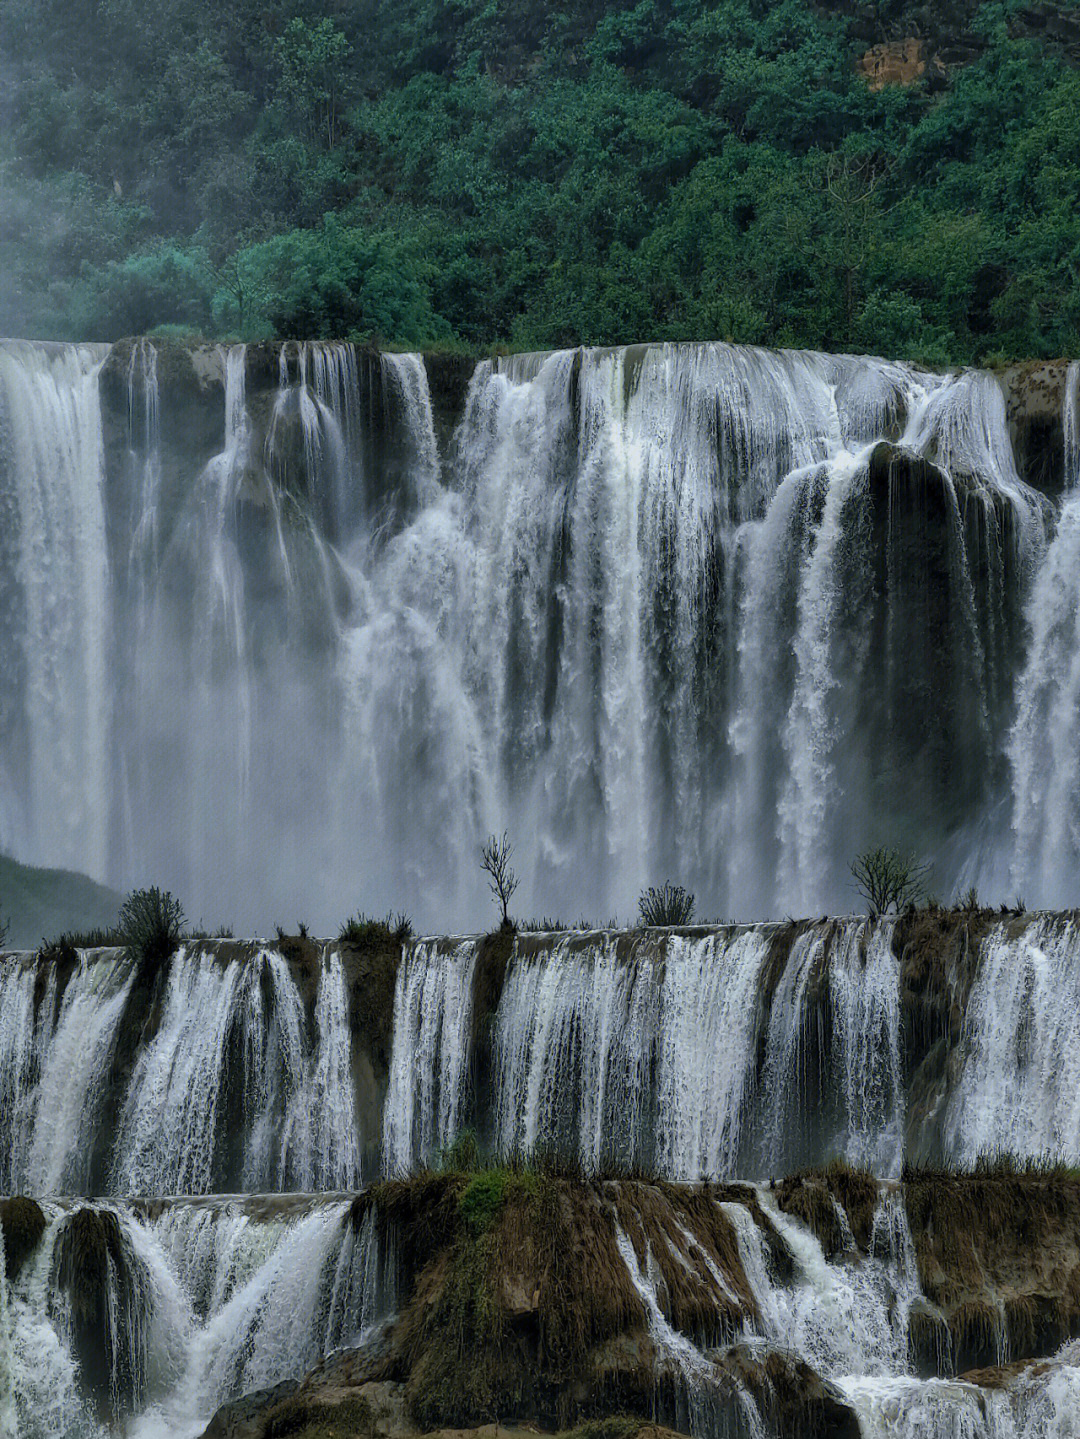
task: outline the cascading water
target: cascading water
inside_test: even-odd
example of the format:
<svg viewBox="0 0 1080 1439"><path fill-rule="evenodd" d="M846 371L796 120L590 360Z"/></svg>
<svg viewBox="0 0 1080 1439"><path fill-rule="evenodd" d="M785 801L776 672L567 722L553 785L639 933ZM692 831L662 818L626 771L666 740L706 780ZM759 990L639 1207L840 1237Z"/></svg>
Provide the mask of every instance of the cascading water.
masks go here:
<svg viewBox="0 0 1080 1439"><path fill-rule="evenodd" d="M485 901L477 841L507 826L517 846L520 909L608 914L668 875L692 887L706 912L744 916L850 907L849 859L881 840L935 855L937 887L1014 872L1028 898L1069 903L1080 870L1078 366L1065 377L1066 494L1057 514L1017 474L1001 387L976 371L942 377L886 361L702 344L517 356L478 363L462 396L420 356L375 356L343 344L169 348L143 340L122 349L0 344L0 657L13 681L0 696L0 848L125 884L162 881L215 919L334 923L359 904L449 924L475 922ZM555 1151L591 1173L649 1167L666 1179L755 1179L836 1158L898 1176L906 1144L967 1164L988 1148L1080 1156L1074 1054L1080 941L1072 918L1018 916L978 931L924 1044L921 978L896 940L906 918L518 938L508 959L487 940L420 940L400 958L391 1025L377 963L335 945L187 944L156 977L118 950L8 957L0 965L0 1191L41 1194L47 1230L22 1267L0 1267L0 1430L22 1439L151 1439L199 1433L220 1402L301 1374L390 1315L394 1277L369 1208L359 1223L344 1191L436 1161L466 1127L505 1158ZM722 1201L756 1305L727 1349L795 1355L851 1406L867 1439L930 1433L937 1439L1066 1439L1080 1372L1070 1349L993 1393L958 1380L914 1377L907 1315L926 1311L902 1199L886 1189L862 1254L838 1205L839 1253L831 1254L761 1186ZM673 1224L643 1263L621 1228L617 1245L658 1357L697 1439L770 1432L736 1373L714 1386L717 1351L672 1323L656 1255L695 1271L727 1317L743 1291L687 1224ZM80 1289L80 1237L100 1262L92 1293Z"/></svg>
<svg viewBox="0 0 1080 1439"><path fill-rule="evenodd" d="M83 952L66 984L58 1014L56 964L39 965L27 957L0 968L0 1092L4 1098L5 1142L0 1152L0 1192L86 1192L106 1098L106 1080L133 977L131 966L114 952ZM35 1010L35 991L42 980L43 994Z"/></svg>
<svg viewBox="0 0 1080 1439"><path fill-rule="evenodd" d="M723 931L695 940L675 936L627 955L614 937L563 939L540 954L518 953L511 961L495 1022L494 1126L496 1147L504 1153L570 1151L586 1169L656 1167L668 1177L683 1179L775 1172L834 1154L896 1173L902 1157L904 1096L899 1054L898 963L890 948L891 926L852 921L812 928L795 941L775 990L768 993L765 978L774 928ZM821 1003L832 1016L831 1037L821 1047Z"/></svg>
<svg viewBox="0 0 1080 1439"><path fill-rule="evenodd" d="M340 958L330 953L321 969L312 1037L301 995L285 959L271 950L223 965L214 953L181 951L171 968L158 1032L137 1059L116 1134L112 1193L207 1193L238 1183L246 1190L355 1188L360 1181L362 1153L350 1067L351 1048Z"/></svg>
<svg viewBox="0 0 1080 1439"><path fill-rule="evenodd" d="M1080 364L1074 362L1068 370L1064 418L1066 491L1055 534L1031 596L1028 613L1031 636L1026 665L1018 683L1017 718L1009 741L1013 773L1016 877L1020 886L1038 893L1041 903L1069 906L1076 904L1076 884L1080 863L1080 639Z"/></svg>
<svg viewBox="0 0 1080 1439"><path fill-rule="evenodd" d="M745 1366L730 1359L741 1350L759 1359L774 1351L808 1365L854 1410L864 1439L915 1439L1072 1439L1080 1384L1074 1345L995 1391L950 1378L920 1379L913 1373L909 1353L909 1317L915 1306L928 1308L919 1283L914 1248L902 1197L887 1187L879 1196L867 1253L858 1251L842 1208L836 1210L846 1237L842 1253L827 1259L818 1238L776 1204L768 1187L754 1191L761 1217L755 1217L749 1202L731 1198L718 1203L737 1243L741 1275L754 1301L732 1346L706 1347L671 1321L671 1298L648 1242L644 1262L617 1220L614 1241L643 1307L656 1358L658 1387L674 1378L676 1398L685 1400L678 1427L701 1439L729 1432L723 1405L734 1378L741 1433L766 1435L774 1432L744 1385ZM714 1273L719 1304L736 1298L724 1276ZM686 1230L683 1264L701 1248ZM777 1246L785 1261L778 1273Z"/></svg>
<svg viewBox="0 0 1080 1439"><path fill-rule="evenodd" d="M0 1284L0 1410L14 1439L108 1439L116 1416L131 1415L125 1434L141 1439L198 1435L223 1399L303 1375L319 1358L344 1344L356 1343L392 1311L392 1264L382 1249L371 1214L356 1228L346 1201L310 1200L277 1213L253 1213L240 1201L167 1202L153 1218L125 1204L81 1210L49 1204L48 1229L34 1256L9 1283ZM74 1291L65 1290L64 1247L73 1226L99 1227L112 1236L106 1269L75 1271ZM99 1364L106 1372L97 1393L88 1381ZM106 1332L85 1326L88 1312Z"/></svg>
<svg viewBox="0 0 1080 1439"><path fill-rule="evenodd" d="M1011 936L1007 925L1000 926L984 940L982 964L967 1007L961 1069L946 1120L947 1150L958 1162L971 1164L982 1154L1000 1152L1037 1159L1052 1155L1075 1161L1080 1153L1080 930L1074 920L1047 917Z"/></svg>
<svg viewBox="0 0 1080 1439"><path fill-rule="evenodd" d="M5 519L0 549L0 658L6 679L0 715L0 846L33 863L77 867L101 879L107 868L110 805L108 750L111 651L104 450L98 376L108 351L100 346L44 346L6 341L0 345L0 505Z"/></svg>
<svg viewBox="0 0 1080 1439"><path fill-rule="evenodd" d="M466 1128L501 1155L558 1154L590 1173L652 1170L672 1180L773 1176L836 1158L896 1177L908 1152L968 1166L989 1149L1075 1161L1080 1154L1080 1112L1072 1055L1080 1049L1080 933L1068 916L1018 916L989 926L975 946L962 1013L931 1104L912 1066L938 1052L920 1044L892 918L726 928L695 933L520 935L508 955L490 1011L484 940L422 940L405 946L392 999L370 994L364 971L336 944L315 947L309 960L288 959L271 944L193 943L178 950L151 989L120 950L83 951L69 966L54 958L14 955L0 963L0 1092L7 1121L0 1190L40 1193L136 1194L350 1190L380 1173L403 1174L434 1161Z"/></svg>
<svg viewBox="0 0 1080 1439"><path fill-rule="evenodd" d="M0 966L0 1088L6 1121L4 1146L0 1154L0 1192L146 1194L219 1192L223 1190L349 1190L360 1186L369 1156L379 1153L378 1129L366 1130L354 1066L364 1064L363 1048L354 1042L346 979L340 954L331 947L318 962L311 1005L289 963L271 947L245 946L228 956L195 944L180 950L170 963L151 1026L134 966L117 950L81 952L57 1002L57 961L21 957Z"/></svg>
<svg viewBox="0 0 1080 1439"><path fill-rule="evenodd" d="M1064 715L1077 645L1065 622L1068 514L1041 572L1010 760L1005 753L1023 655L1023 616L1042 548L1046 505L1017 477L1001 390L988 375L938 376L887 361L701 344L519 356L477 364L460 415L447 417L420 356L369 356L343 344L162 351L141 340L122 350L3 345L2 495L11 514L0 651L23 679L0 705L0 842L31 858L62 861L125 886L149 875L180 892L193 912L254 925L272 904L336 925L352 875L362 871L369 908L404 907L427 923L474 923L485 895L474 857L484 834L508 827L517 844L523 910L623 911L643 885L676 874L714 912L738 917L847 908L850 855L885 838L936 854L942 887L1017 863L1034 892L1056 862L1059 890L1077 867L1042 808L1068 815L1080 780L1068 770ZM1041 806L1039 744L1058 755L1052 805ZM1016 856L1000 838L1011 767L1016 797Z"/></svg>
<svg viewBox="0 0 1080 1439"><path fill-rule="evenodd" d="M421 942L406 956L398 970L395 995L392 1057L384 1119L384 1162L389 1173L406 1173L429 1162L457 1137L465 1107L465 1091L469 1076L469 1038L473 976L476 959L475 942L456 943Z"/></svg>

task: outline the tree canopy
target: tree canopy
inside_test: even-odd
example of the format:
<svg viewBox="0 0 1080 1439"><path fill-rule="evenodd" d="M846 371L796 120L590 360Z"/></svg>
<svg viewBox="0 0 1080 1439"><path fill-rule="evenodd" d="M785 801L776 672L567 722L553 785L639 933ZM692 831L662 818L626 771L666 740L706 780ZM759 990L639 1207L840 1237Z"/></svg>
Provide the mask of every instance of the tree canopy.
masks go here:
<svg viewBox="0 0 1080 1439"><path fill-rule="evenodd" d="M6 0L0 37L0 329L45 338L106 339L167 326L218 337L330 336L404 346L529 347L697 338L874 351L945 363L1080 352L1080 14L1073 3L960 0L934 7L897 0L778 0L235 0L227 7L186 0L149 8L124 0ZM874 47L913 39L919 61L894 84L873 82L866 62Z"/></svg>

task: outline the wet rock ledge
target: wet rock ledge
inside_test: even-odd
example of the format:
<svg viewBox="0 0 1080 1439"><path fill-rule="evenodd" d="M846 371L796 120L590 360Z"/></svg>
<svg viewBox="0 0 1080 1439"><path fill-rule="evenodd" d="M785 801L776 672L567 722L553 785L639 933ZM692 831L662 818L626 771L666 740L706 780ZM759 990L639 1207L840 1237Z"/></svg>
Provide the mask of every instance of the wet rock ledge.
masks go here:
<svg viewBox="0 0 1080 1439"><path fill-rule="evenodd" d="M762 1278L779 1288L792 1280L792 1253L782 1234L789 1216L816 1235L827 1263L902 1268L902 1248L914 1256L922 1293L909 1310L907 1372L914 1377L962 1378L979 1393L998 1393L1080 1332L1080 1176L1067 1170L993 1171L964 1175L912 1170L899 1185L835 1164L770 1185L678 1185L635 1179L595 1181L527 1170L488 1170L472 1175L430 1175L373 1186L355 1199L349 1222L374 1220L388 1239L399 1299L396 1319L362 1348L336 1353L302 1380L225 1405L213 1418L202 1439L404 1439L415 1434L577 1434L582 1439L652 1439L701 1427L702 1405L711 1434L744 1434L741 1405L750 1397L770 1431L797 1439L857 1439L860 1423L842 1392L790 1349L746 1337L767 1332ZM690 1338L704 1362L688 1371L664 1337L673 1330ZM754 1231L760 1262L747 1265L747 1233Z"/></svg>

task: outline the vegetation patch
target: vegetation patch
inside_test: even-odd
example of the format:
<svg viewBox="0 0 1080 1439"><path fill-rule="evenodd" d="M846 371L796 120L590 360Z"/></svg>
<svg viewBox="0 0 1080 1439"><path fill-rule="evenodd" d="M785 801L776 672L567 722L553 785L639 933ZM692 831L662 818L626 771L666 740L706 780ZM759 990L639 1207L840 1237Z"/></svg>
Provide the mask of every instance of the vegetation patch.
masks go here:
<svg viewBox="0 0 1080 1439"><path fill-rule="evenodd" d="M662 886L646 888L638 898L639 919L642 925L648 927L662 927L685 926L692 923L695 907L695 896L681 885L666 883Z"/></svg>
<svg viewBox="0 0 1080 1439"><path fill-rule="evenodd" d="M775 1186L774 1195L778 1207L811 1230L822 1246L826 1259L834 1259L843 1253L845 1245L844 1229L832 1194L818 1174L796 1174L782 1180Z"/></svg>
<svg viewBox="0 0 1080 1439"><path fill-rule="evenodd" d="M735 1230L717 1200L731 1197L755 1206L753 1191L743 1186L697 1187L568 1177L540 1165L482 1165L465 1173L434 1173L378 1185L353 1201L354 1224L374 1211L392 1237L401 1276L416 1276L406 1287L401 1317L393 1330L387 1376L404 1382L411 1412L422 1429L527 1419L554 1428L652 1404L656 1371L644 1309L616 1237L624 1233L642 1267L647 1263L656 1276L661 1303L670 1320L706 1346L731 1342L757 1307L742 1265Z"/></svg>

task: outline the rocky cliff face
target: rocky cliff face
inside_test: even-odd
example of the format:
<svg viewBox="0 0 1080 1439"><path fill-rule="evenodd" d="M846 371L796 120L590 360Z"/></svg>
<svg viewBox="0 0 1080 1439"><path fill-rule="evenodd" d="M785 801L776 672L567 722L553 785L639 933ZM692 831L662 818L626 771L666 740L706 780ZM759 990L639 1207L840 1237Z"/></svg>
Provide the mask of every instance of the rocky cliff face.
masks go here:
<svg viewBox="0 0 1080 1439"><path fill-rule="evenodd" d="M886 83L908 84L926 74L943 83L949 71L977 59L987 46L986 34L974 24L982 0L949 0L945 3L920 3L916 0L895 0L869 5L850 0L827 6L830 13L840 12L849 17L849 32L869 47L858 65L873 87ZM1069 63L1080 64L1080 20L1069 0L1045 0L1010 8L1007 21L1012 37L1040 41L1052 52L1064 56Z"/></svg>

